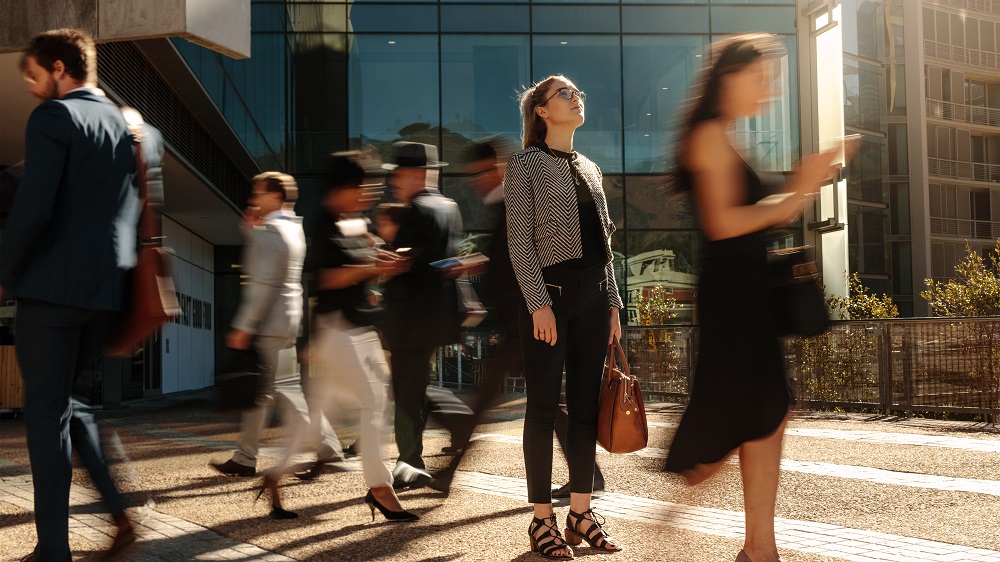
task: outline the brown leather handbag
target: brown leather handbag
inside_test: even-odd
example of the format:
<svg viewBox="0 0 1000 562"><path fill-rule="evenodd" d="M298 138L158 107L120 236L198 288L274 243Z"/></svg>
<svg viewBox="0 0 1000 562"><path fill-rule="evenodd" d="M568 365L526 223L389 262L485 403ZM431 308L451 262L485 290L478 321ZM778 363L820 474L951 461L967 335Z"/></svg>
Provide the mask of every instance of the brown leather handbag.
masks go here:
<svg viewBox="0 0 1000 562"><path fill-rule="evenodd" d="M157 212L149 200L146 178L146 168L142 153L141 141L143 121L138 112L130 108L122 108L134 140L139 196L143 204L139 222L139 231L141 242L136 265L130 272L130 303L106 342L105 354L110 356L131 357L135 348L151 335L163 324L181 312L173 281L169 271L169 262L174 252L169 248L162 246L162 239L154 221L153 213Z"/></svg>
<svg viewBox="0 0 1000 562"><path fill-rule="evenodd" d="M598 426L598 443L610 453L630 453L646 447L648 440L648 429L643 400L637 378L630 375L628 366L623 351L617 338L609 345L607 366L604 373L599 403ZM621 359L621 370L616 366L616 353Z"/></svg>

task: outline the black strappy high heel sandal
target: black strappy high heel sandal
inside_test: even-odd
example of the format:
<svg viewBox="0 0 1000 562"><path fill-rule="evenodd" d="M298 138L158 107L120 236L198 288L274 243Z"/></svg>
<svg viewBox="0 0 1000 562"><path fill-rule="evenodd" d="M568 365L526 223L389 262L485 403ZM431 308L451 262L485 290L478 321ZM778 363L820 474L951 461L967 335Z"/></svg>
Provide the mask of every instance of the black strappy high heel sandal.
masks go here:
<svg viewBox="0 0 1000 562"><path fill-rule="evenodd" d="M371 510L373 523L375 519L375 512L376 508L389 522L410 522L418 520L419 516L413 513L406 511L393 511L382 505L374 496L370 489L364 499L364 500Z"/></svg>
<svg viewBox="0 0 1000 562"><path fill-rule="evenodd" d="M270 491L272 503L272 509L269 516L273 519L281 520L298 518L298 514L294 512L283 509L280 504L280 496L278 490L279 477L266 474L255 498L254 505L261 498L265 491Z"/></svg>
<svg viewBox="0 0 1000 562"><path fill-rule="evenodd" d="M592 508L581 514L570 510L566 519L566 540L572 545L579 545L584 539L591 547L611 552L621 551L622 547L603 529L604 519L595 513ZM570 517L576 518L576 524L571 523ZM585 522L589 524L581 530L581 524ZM586 518L587 513L591 515L591 519Z"/></svg>
<svg viewBox="0 0 1000 562"><path fill-rule="evenodd" d="M532 552L537 552L546 558L556 560L571 560L575 558L572 549L559 533L555 513L543 519L534 517L528 529ZM543 533L536 536L537 531L543 527L548 529ZM552 553L559 550L565 550L566 554L557 555Z"/></svg>

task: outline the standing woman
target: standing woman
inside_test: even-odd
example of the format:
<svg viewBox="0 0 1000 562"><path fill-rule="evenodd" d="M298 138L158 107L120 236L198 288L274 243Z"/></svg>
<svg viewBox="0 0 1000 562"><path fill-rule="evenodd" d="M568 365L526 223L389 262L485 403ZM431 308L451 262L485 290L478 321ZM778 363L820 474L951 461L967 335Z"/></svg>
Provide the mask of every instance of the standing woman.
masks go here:
<svg viewBox="0 0 1000 562"><path fill-rule="evenodd" d="M770 97L771 62L782 50L770 35L744 35L725 39L711 46L714 60L705 70L676 149L677 187L692 192L703 235L699 284L700 337L697 366L690 401L671 446L665 470L681 474L689 484L695 485L715 473L732 453L739 453L745 508L745 542L736 562L776 562L778 557L774 533L774 517L783 434L791 401L771 308L767 300L765 232L798 216L823 179L832 175L833 151L803 157L780 198L765 198L759 177L728 139L736 120L757 114L761 104Z"/></svg>
<svg viewBox="0 0 1000 562"><path fill-rule="evenodd" d="M509 251L513 268L527 307L521 309L520 325L527 397L523 442L529 502L534 504L534 518L528 528L532 549L551 559L574 559L571 546L586 540L594 548L610 551L622 550L619 544L605 532L590 506L593 485L600 385L608 343L621 335L619 312L623 305L615 281L610 240L615 228L609 217L599 167L573 149L574 132L584 123L585 94L563 75L548 77L521 94L523 150L510 157L504 179ZM561 536L551 501L554 420L559 403L564 365L566 373L566 397L569 419L565 451L570 473L570 508L565 524L566 540Z"/></svg>
<svg viewBox="0 0 1000 562"><path fill-rule="evenodd" d="M404 270L403 261L377 260L366 220L357 214L373 204L363 196L362 182L365 174L356 153L338 153L330 156L328 185L323 204L334 219L323 225L315 240L315 260L317 285L316 332L312 346L314 398L321 407L346 399L355 403L359 416L359 449L365 482L369 490L365 497L374 518L376 509L389 521L415 521L419 517L403 509L392 487L393 477L381 456L383 440L382 423L385 408L389 368L378 333L372 326L373 314L367 300L366 284L380 276L398 274ZM320 423L317 415L313 423Z"/></svg>

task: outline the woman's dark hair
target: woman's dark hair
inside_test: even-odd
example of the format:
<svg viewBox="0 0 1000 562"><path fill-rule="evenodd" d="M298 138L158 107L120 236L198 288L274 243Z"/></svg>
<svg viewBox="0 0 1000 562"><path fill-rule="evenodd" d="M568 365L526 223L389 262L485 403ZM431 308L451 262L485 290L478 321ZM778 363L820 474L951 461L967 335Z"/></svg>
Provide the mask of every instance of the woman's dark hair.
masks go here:
<svg viewBox="0 0 1000 562"><path fill-rule="evenodd" d="M722 77L744 69L750 64L766 57L778 56L784 52L782 45L770 34L743 34L726 37L710 45L711 60L702 70L692 90L687 109L679 128L677 140L674 144L674 175L671 188L682 191L689 191L692 187L692 178L683 165L684 156L690 134L700 123L718 118L721 114Z"/></svg>
<svg viewBox="0 0 1000 562"><path fill-rule="evenodd" d="M56 61L62 61L67 74L75 80L89 84L97 84L97 55L94 41L86 32L76 29L58 29L43 32L33 36L23 51L20 63L22 72L26 70L27 63L26 58L31 57L35 59L36 63L46 71L52 73Z"/></svg>

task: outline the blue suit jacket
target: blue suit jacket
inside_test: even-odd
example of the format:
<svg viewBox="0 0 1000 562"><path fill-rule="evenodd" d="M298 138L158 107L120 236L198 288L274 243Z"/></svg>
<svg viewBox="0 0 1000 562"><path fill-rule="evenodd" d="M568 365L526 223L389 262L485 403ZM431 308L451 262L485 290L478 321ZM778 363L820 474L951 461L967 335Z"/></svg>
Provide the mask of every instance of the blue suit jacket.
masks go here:
<svg viewBox="0 0 1000 562"><path fill-rule="evenodd" d="M135 176L136 169L133 140L119 108L108 98L91 89L81 89L68 93L63 99L44 102L34 109L27 122L24 173L15 196L0 246L0 283L12 297L34 299L55 304L94 310L122 310L126 304L127 274L136 261L138 219L141 208ZM147 165L149 193L157 204L162 200L161 164L163 147L160 134L148 125L141 145Z"/></svg>

